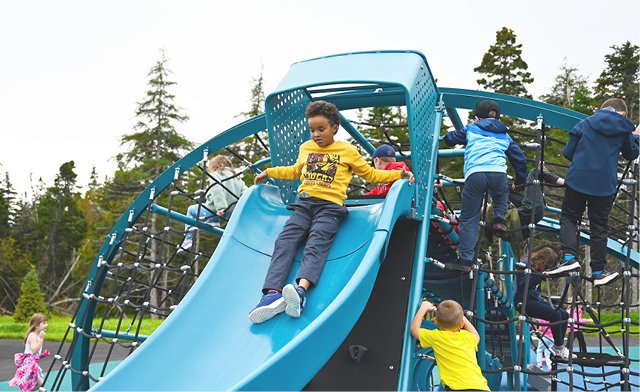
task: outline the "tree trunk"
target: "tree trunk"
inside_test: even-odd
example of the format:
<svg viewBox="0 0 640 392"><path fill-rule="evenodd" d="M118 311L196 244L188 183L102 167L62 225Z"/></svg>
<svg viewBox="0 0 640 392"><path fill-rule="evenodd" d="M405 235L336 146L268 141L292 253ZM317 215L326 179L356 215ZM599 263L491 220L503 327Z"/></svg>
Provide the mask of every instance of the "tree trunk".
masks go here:
<svg viewBox="0 0 640 392"><path fill-rule="evenodd" d="M154 282L155 277L158 272L154 269L150 271L148 277L150 285L154 285L150 289L149 301L152 308L157 309L158 305L158 291ZM158 255L158 247L156 241L152 239L151 244L151 252L150 254L153 265L161 262L161 255ZM150 234L156 234L156 215L152 214L150 221ZM152 319L157 319L158 317L157 313L152 311L151 316Z"/></svg>

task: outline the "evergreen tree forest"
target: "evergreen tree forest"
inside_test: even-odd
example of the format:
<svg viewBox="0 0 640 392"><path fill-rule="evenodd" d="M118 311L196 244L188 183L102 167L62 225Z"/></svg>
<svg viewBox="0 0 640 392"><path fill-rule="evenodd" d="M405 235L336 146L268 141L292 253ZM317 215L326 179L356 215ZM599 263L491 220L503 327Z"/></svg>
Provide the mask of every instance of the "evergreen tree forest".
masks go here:
<svg viewBox="0 0 640 392"><path fill-rule="evenodd" d="M134 199L162 172L194 148L195 144L180 133L180 126L188 121L188 108L181 108L172 92L178 82L171 73L166 54L162 52L146 76L147 90L141 91L142 99L131 110L135 117L129 132L120 136L121 149L113 154L118 166L114 173L97 173L94 168L88 184L79 184L72 151L68 161L60 166L52 184L36 181L29 196L18 194L12 183L11 173L0 173L0 314L22 314L25 301L39 302L39 295L19 301L22 285L39 285L47 313L66 314L71 313L79 301L81 289L100 247L113 226ZM605 67L595 80L589 80L569 58L556 65L558 72L551 89L537 99L584 113L590 114L608 98L615 96L627 100L631 120L638 124L639 68L640 47L628 41L613 44L604 59ZM523 56L522 44L518 43L516 32L506 27L496 33L496 40L472 69L478 76L477 82L480 89L522 97L531 98L528 88L535 80ZM409 150L408 143L406 109L398 107L383 107L360 110L351 121L376 147L384 143L392 144L401 154ZM236 168L269 156L268 134L264 130L219 152L232 158ZM264 113L264 79L261 67L258 76L250 79L247 91L249 109L238 114L239 121ZM561 155L562 142L566 140L566 131L547 129L548 138L559 142L547 143L545 157L548 167L560 175L565 175L567 162ZM520 142L531 141L536 132L534 125L521 121L510 120L514 138ZM462 162L459 158L440 161L440 171L452 178L462 178ZM160 223L150 219L152 232L161 231ZM244 178L248 186L253 183L253 174L246 172ZM152 261L160 250L153 248L147 256ZM455 201L456 195L450 194L448 198ZM150 301L155 301L151 292Z"/></svg>

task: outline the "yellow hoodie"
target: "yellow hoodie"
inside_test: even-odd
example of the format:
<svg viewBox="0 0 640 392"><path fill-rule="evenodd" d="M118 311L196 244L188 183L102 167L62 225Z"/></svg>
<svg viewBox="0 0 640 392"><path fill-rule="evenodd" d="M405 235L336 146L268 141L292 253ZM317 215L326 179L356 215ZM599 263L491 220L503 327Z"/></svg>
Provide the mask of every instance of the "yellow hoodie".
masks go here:
<svg viewBox="0 0 640 392"><path fill-rule="evenodd" d="M394 181L401 178L401 171L394 170L388 171L375 169L360 155L355 146L343 141L337 141L326 147L320 147L314 141L310 140L301 145L296 163L294 165L268 168L267 173L268 177L277 179L290 180L300 179L302 183L298 188L298 192L305 192L314 197L342 205L347 197L346 192L349 183L354 173L372 183L381 183Z"/></svg>

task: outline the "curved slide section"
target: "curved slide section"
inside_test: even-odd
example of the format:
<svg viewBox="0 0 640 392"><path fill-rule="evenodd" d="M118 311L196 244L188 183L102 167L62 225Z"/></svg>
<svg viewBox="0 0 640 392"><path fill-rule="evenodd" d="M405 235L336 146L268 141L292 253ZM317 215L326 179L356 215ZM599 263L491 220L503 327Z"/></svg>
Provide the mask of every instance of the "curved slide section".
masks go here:
<svg viewBox="0 0 640 392"><path fill-rule="evenodd" d="M254 325L246 317L261 297L260 290L269 264L275 240L291 213L282 203L278 189L268 185L253 187L243 196L213 256L197 281L178 307L145 343L91 389L103 390L301 390L333 354L358 320L369 298L388 245L391 232L398 217L409 213L414 189L404 180L396 181L384 202L363 206L349 207L349 214L341 226L331 250L318 286L309 292L306 306L300 319L291 318L284 313L262 324ZM300 249L288 281L292 281L300 265Z"/></svg>

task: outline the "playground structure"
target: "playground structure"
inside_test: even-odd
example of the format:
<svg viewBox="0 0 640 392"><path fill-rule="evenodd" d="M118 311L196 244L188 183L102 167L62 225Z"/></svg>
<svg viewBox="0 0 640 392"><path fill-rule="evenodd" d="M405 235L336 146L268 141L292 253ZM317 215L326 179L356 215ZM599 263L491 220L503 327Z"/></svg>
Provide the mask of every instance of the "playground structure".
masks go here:
<svg viewBox="0 0 640 392"><path fill-rule="evenodd" d="M524 390L544 384L583 390L638 387L638 359L630 355L630 310L639 307L631 302L631 276L637 276L639 253L631 248L638 242L636 210L638 167L636 163L621 169L621 191L631 196L626 230L609 240L608 253L622 262L620 314L622 349L617 347L600 322L600 312L610 305L597 300L592 307L581 288L585 279L575 274L561 297L561 305L566 302L570 286L572 307L581 302L594 321L586 326L601 331L599 351L555 364L552 373L542 374L529 366L530 327L538 324L524 315L516 315L511 293L515 274L532 274L530 270L516 270L513 246L503 240L499 258L475 266L470 274L446 268L454 253L435 230L437 225L453 245L458 237L435 207L438 159L462 155L462 150L439 150L438 145L444 116L458 129L464 126L457 109L472 109L479 99L491 98L500 104L503 114L538 123L536 141L528 146L536 151L535 166L544 163L545 128L571 129L585 115L541 102L493 93L437 87L424 55L413 51L358 52L296 62L265 103L266 113L248 120L212 138L166 170L129 206L101 248L83 289L82 300L67 331L73 342L57 353L47 375L44 389L61 390L64 378L71 378L72 390L302 390L424 390L438 388L437 366L428 350L418 350L407 329L422 298L459 300L482 336L477 359L492 389ZM280 316L264 324L252 325L246 315L256 303L275 240L290 213L285 206L296 198L297 181L280 181L250 188L239 200L233 216L224 230L184 216L178 204L202 200L207 188L206 157L267 128L270 159L246 163L244 170L260 171L266 164L289 165L296 160L299 145L309 138L304 112L308 103L319 98L334 103L341 110L386 106L406 106L410 145L400 158L410 160L416 182L396 181L386 199L350 198L346 203L350 211L337 236L318 287L311 291L301 319ZM99 342L131 352L122 363L107 373L109 358L97 369L90 366L92 353ZM204 235L221 236L215 250L198 247L198 240L188 252L179 252L185 232L181 225L188 224ZM344 117L340 125L363 150L371 154L375 147ZM151 336L141 336L139 328L149 314L168 318ZM536 231L556 232L558 221L547 217L530 227L532 240ZM186 180L198 175L200 188L194 192L185 189ZM105 319L116 314L120 321L114 331L105 329ZM571 323L567 343L572 347L574 328ZM615 351L612 355L603 352L603 341ZM581 241L589 243L588 232L581 232ZM300 264L298 254L291 277ZM209 259L202 272L199 264Z"/></svg>

